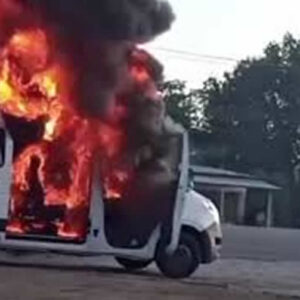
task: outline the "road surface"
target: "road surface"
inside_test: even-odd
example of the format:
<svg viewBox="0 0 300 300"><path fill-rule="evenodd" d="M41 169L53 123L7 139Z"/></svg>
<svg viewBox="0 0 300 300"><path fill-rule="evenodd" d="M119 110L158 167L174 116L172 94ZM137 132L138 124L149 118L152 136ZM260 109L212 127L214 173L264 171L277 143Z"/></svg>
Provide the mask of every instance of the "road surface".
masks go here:
<svg viewBox="0 0 300 300"><path fill-rule="evenodd" d="M4 253L0 254L0 298L6 300L25 300L29 299L40 300L69 300L128 299L132 300L143 299L155 300L182 299L186 300L195 299L224 300L253 299L257 300L286 299L300 299L300 261L294 247L298 242L298 231L280 230L270 230L247 228L231 228L226 226L224 230L225 234L225 241L223 254L225 258L211 265L201 266L191 278L179 281L169 280L160 275L154 264L144 271L133 274L127 274L110 258L99 258L96 262L90 258L78 258L53 255L45 255L13 256Z"/></svg>
<svg viewBox="0 0 300 300"><path fill-rule="evenodd" d="M300 261L300 230L284 229L276 229L272 228L268 229L264 228L246 227L231 226L225 225L223 226L224 238L224 245L222 253L222 258L232 258L249 259L265 261Z"/></svg>
<svg viewBox="0 0 300 300"><path fill-rule="evenodd" d="M87 300L100 300L98 299L113 300L117 299L144 300L175 300L179 299L190 300L208 299L213 300L239 300L243 299L250 300L271 300L275 299L282 300L293 299L290 297L268 292L260 292L228 285L229 284L208 282L193 278L188 280L178 281L166 279L150 269L144 272L137 274L126 274L118 268L108 268L102 267L98 269L88 269L84 268L70 269L62 267L49 268L44 266L43 268L21 267L10 267L2 265L0 269L0 293L1 299L8 300L78 300L82 299Z"/></svg>

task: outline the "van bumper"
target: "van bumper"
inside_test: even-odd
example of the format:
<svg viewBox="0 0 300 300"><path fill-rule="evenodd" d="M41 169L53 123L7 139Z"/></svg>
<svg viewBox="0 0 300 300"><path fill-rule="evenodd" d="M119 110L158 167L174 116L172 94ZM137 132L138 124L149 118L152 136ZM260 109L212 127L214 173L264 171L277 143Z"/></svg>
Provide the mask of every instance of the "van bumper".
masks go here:
<svg viewBox="0 0 300 300"><path fill-rule="evenodd" d="M220 258L221 256L221 251L222 247L223 239L219 237L220 238L215 238L214 245L212 245L212 261L214 261Z"/></svg>
<svg viewBox="0 0 300 300"><path fill-rule="evenodd" d="M221 230L221 226L218 224L216 223L208 229L207 232L209 236L211 244L211 261L210 261L206 263L210 263L220 258L221 254L222 247L223 243L223 238Z"/></svg>

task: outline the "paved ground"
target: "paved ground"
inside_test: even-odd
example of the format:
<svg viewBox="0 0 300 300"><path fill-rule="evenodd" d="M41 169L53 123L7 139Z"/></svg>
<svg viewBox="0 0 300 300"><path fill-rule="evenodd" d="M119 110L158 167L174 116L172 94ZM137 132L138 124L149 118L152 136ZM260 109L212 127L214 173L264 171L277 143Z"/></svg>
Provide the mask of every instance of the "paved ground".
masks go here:
<svg viewBox="0 0 300 300"><path fill-rule="evenodd" d="M102 258L98 260L96 268L92 259L69 258L53 256L39 255L20 257L13 257L1 254L2 264L0 268L0 299L50 299L84 299L84 295L87 300L94 299L100 295L107 299L150 299L154 296L158 299L199 299L199 295L203 295L203 299L229 299L233 300L238 299L300 299L300 263L292 262L262 262L246 260L224 259L211 265L203 266L189 279L181 281L173 281L162 277L153 264L147 270L133 274L126 274L111 258ZM18 267L12 262L19 261Z"/></svg>
<svg viewBox="0 0 300 300"><path fill-rule="evenodd" d="M286 297L258 293L209 284L188 282L172 281L153 274L130 275L119 273L115 270L114 271L104 270L98 272L94 271L65 271L40 269L10 268L1 268L0 273L0 291L1 299L8 300L81 300L100 300L98 299L112 300L125 299L136 300L140 299L145 300L169 300L177 299L192 300L206 299L215 300L219 299L226 300L239 300L243 299L250 300L268 300L277 299L279 300L290 299Z"/></svg>
<svg viewBox="0 0 300 300"><path fill-rule="evenodd" d="M106 258L98 259L96 268L93 260L89 259L68 258L61 256L38 255L17 257L1 253L0 258L0 298L6 300L30 299L43 300L52 300L83 299L87 300L102 299L168 299L194 299L227 300L247 299L251 300L292 299L300 299L300 261L295 250L294 245L298 243L298 232L286 230L270 230L246 228L236 228L224 227L225 241L223 254L225 258L211 265L201 267L192 278L181 281L173 281L162 277L153 265L143 272L136 274L128 274L116 265L112 259ZM12 266L10 263L18 261L20 265L19 267Z"/></svg>
<svg viewBox="0 0 300 300"><path fill-rule="evenodd" d="M239 227L234 226L223 226L224 238L224 245L222 253L222 258L234 258L249 259L267 261L300 261L300 230L265 228Z"/></svg>
<svg viewBox="0 0 300 300"><path fill-rule="evenodd" d="M280 295L286 295L293 296L300 299L300 262L268 262L248 260L223 259L209 266L202 266L195 275L197 280L220 284L225 284L229 286L241 288L249 290Z"/></svg>

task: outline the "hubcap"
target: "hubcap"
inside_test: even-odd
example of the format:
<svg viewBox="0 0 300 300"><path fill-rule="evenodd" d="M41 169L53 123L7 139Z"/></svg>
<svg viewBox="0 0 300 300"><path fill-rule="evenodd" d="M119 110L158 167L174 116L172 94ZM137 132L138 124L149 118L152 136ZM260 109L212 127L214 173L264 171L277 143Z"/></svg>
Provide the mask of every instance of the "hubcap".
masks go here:
<svg viewBox="0 0 300 300"><path fill-rule="evenodd" d="M173 255L168 257L167 260L167 264L169 269L171 270L175 273L179 273L187 271L190 267L192 262L192 255L191 251L188 246L184 245L185 244L180 244L177 249Z"/></svg>

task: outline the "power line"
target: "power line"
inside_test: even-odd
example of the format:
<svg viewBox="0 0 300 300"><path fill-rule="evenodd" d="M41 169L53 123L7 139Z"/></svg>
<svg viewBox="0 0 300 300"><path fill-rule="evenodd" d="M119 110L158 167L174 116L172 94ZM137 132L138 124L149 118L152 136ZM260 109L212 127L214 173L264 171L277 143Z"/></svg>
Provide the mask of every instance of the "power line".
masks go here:
<svg viewBox="0 0 300 300"><path fill-rule="evenodd" d="M161 47L152 47L152 49L164 52L175 54L188 57L191 58L196 58L200 60L204 60L202 59L208 60L221 61L229 63L236 63L240 60L231 57L219 56L208 55L194 52L180 50L176 49Z"/></svg>
<svg viewBox="0 0 300 300"><path fill-rule="evenodd" d="M226 61L214 60L212 59L192 57L179 55L177 54L171 53L169 57L168 55L168 59L183 60L181 61L192 62L201 63L215 65L228 65L228 64L232 65L232 62ZM153 48L152 50L154 50Z"/></svg>

